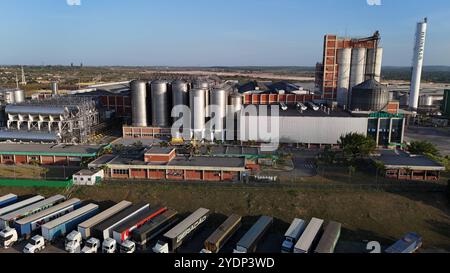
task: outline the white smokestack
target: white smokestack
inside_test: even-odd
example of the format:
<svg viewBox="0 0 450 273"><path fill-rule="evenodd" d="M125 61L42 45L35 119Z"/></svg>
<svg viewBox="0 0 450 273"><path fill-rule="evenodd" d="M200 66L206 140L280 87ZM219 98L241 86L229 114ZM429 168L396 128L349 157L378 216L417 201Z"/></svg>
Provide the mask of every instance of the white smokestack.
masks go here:
<svg viewBox="0 0 450 273"><path fill-rule="evenodd" d="M425 18L423 22L419 22L417 25L416 42L414 51L413 62L413 69L411 83L411 90L409 106L415 111L418 107L419 101L419 97L422 72L424 55L426 38L427 26L427 18Z"/></svg>

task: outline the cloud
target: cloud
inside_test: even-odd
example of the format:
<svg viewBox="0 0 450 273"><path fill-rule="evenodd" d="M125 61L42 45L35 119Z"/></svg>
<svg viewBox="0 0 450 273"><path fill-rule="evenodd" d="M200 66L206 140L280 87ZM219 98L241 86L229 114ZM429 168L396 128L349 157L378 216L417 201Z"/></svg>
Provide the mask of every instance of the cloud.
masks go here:
<svg viewBox="0 0 450 273"><path fill-rule="evenodd" d="M66 0L67 4L70 6L81 6L81 0Z"/></svg>

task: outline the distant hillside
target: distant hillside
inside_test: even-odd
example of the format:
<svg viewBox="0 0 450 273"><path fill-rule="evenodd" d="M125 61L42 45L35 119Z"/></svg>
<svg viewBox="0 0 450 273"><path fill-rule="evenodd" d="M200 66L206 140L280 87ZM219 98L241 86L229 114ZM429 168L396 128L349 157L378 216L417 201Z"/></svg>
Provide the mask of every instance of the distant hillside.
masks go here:
<svg viewBox="0 0 450 273"><path fill-rule="evenodd" d="M425 66L423 70L422 80L426 82L445 83L450 83L450 66ZM384 80L400 80L409 81L411 78L411 67L397 67L387 66L382 69L382 76Z"/></svg>

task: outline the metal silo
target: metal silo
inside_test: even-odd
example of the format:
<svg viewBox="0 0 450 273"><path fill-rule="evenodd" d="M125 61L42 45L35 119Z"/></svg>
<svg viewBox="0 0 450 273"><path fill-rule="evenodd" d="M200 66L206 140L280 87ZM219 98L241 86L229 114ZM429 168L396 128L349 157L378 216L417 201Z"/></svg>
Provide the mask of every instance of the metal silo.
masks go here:
<svg viewBox="0 0 450 273"><path fill-rule="evenodd" d="M148 125L147 120L147 114L146 93L147 95L146 86L146 82L138 80L130 82L131 92L132 116L132 125L136 127L145 127Z"/></svg>
<svg viewBox="0 0 450 273"><path fill-rule="evenodd" d="M434 100L433 96L427 95L422 95L421 97L420 95L419 102L419 106L424 107L428 107L433 106Z"/></svg>
<svg viewBox="0 0 450 273"><path fill-rule="evenodd" d="M198 80L193 83L193 88L197 89L201 89L205 90L205 106L207 113L209 112L210 96L210 84L208 81L204 80Z"/></svg>
<svg viewBox="0 0 450 273"><path fill-rule="evenodd" d="M383 54L383 48L378 48L376 49L368 49L367 52L367 59L366 64L365 79L367 80L373 78L380 83L381 79L382 60Z"/></svg>
<svg viewBox="0 0 450 273"><path fill-rule="evenodd" d="M152 119L152 126L157 127L170 127L169 120L168 110L169 106L168 97L169 86L167 81L162 80L158 80L151 83L151 97Z"/></svg>
<svg viewBox="0 0 450 273"><path fill-rule="evenodd" d="M366 57L367 48L354 48L352 51L351 69L350 76L349 96L349 100L348 104L351 105L352 93L352 88L357 85L363 82L364 82L365 77Z"/></svg>
<svg viewBox="0 0 450 273"><path fill-rule="evenodd" d="M178 105L184 105L188 106L189 104L189 93L188 95L189 89L189 85L186 81L182 80L177 80L173 82L172 83L172 97L173 107L177 106Z"/></svg>
<svg viewBox="0 0 450 273"><path fill-rule="evenodd" d="M225 124L226 114L228 102L228 92L223 89L213 89L211 92L211 104L209 108L210 113L209 114L212 119L214 115L215 124L211 126L210 131L211 129L211 135L212 139L221 140L225 140Z"/></svg>
<svg viewBox="0 0 450 273"><path fill-rule="evenodd" d="M338 67L339 74L338 72L337 95L337 99L338 103L342 106L348 106L348 95L350 83L351 58L352 54L352 49L350 48L339 49L337 57Z"/></svg>
<svg viewBox="0 0 450 273"><path fill-rule="evenodd" d="M25 94L23 90L15 90L14 93L14 103L21 103L25 101Z"/></svg>
<svg viewBox="0 0 450 273"><path fill-rule="evenodd" d="M205 102L205 95L206 91L203 89L192 89L189 94L190 98L191 120L191 135L193 139L198 140L203 140L205 137L205 121L206 117Z"/></svg>
<svg viewBox="0 0 450 273"><path fill-rule="evenodd" d="M229 96L229 105L227 113L227 120L232 119L234 122L234 127L232 128L231 129L231 125L227 123L227 140L230 140L230 137L228 137L228 133L229 134L233 136L233 140L235 140L239 139L238 136L239 129L240 115L243 108L243 96L238 93L234 93Z"/></svg>
<svg viewBox="0 0 450 273"><path fill-rule="evenodd" d="M51 90L53 95L57 95L58 93L58 83L56 82L52 82L51 85Z"/></svg>
<svg viewBox="0 0 450 273"><path fill-rule="evenodd" d="M375 111L377 112L383 110L389 102L389 93L386 86L381 84L373 79L370 79L352 88L351 110L368 111Z"/></svg>

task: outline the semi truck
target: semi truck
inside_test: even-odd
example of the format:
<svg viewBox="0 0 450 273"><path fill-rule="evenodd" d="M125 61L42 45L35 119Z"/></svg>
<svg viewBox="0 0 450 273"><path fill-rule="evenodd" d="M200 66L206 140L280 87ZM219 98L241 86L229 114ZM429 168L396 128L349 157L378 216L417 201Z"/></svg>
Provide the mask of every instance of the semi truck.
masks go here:
<svg viewBox="0 0 450 273"><path fill-rule="evenodd" d="M167 211L167 208L148 208L144 210L131 217L127 220L118 226L113 230L113 239L115 239L117 243L121 244L129 238L132 231L140 227L155 217Z"/></svg>
<svg viewBox="0 0 450 273"><path fill-rule="evenodd" d="M132 217L142 211L149 208L149 204L135 204L128 207L118 213L94 226L91 230L92 234L90 235L102 241L112 237L113 233L113 229Z"/></svg>
<svg viewBox="0 0 450 273"><path fill-rule="evenodd" d="M82 236L80 235L82 234L75 230L74 230L67 235L65 241L65 250L70 253L80 253L81 249Z"/></svg>
<svg viewBox="0 0 450 273"><path fill-rule="evenodd" d="M99 206L95 204L88 204L61 217L46 224L41 227L42 232L42 236L48 241L53 242L58 236L63 236L72 230L74 230L79 223L82 222L96 214L98 212Z"/></svg>
<svg viewBox="0 0 450 273"><path fill-rule="evenodd" d="M405 253L413 253L417 251L422 245L422 238L419 234L412 232L407 234L401 239L385 250L386 253L394 254Z"/></svg>
<svg viewBox="0 0 450 273"><path fill-rule="evenodd" d="M208 217L209 217L210 211L204 208L200 208L181 222L164 234L162 240L159 240L153 248L153 252L158 253L173 253L189 238L198 230L202 227Z"/></svg>
<svg viewBox="0 0 450 273"><path fill-rule="evenodd" d="M308 225L299 239L294 248L294 253L308 253L312 247L313 244L320 232L324 221L321 219L316 218L312 218Z"/></svg>
<svg viewBox="0 0 450 273"><path fill-rule="evenodd" d="M1 196L0 199L0 208L7 206L17 201L18 198L17 195L13 194L6 194L8 195Z"/></svg>
<svg viewBox="0 0 450 273"><path fill-rule="evenodd" d="M240 240L237 244L235 249L234 249L233 253L252 253L256 251L257 246L259 242L267 232L271 226L273 222L273 218L268 216L261 216L258 220L250 229Z"/></svg>
<svg viewBox="0 0 450 273"><path fill-rule="evenodd" d="M39 195L32 197L25 200L23 200L2 208L0 210L0 216L2 216L14 211L15 211L27 206L40 201L44 199L44 197Z"/></svg>
<svg viewBox="0 0 450 273"><path fill-rule="evenodd" d="M218 253L220 250L236 232L240 228L241 224L242 217L233 213L232 215L228 217L224 223L222 224L208 237L204 243L204 248L200 253Z"/></svg>
<svg viewBox="0 0 450 273"><path fill-rule="evenodd" d="M285 239L282 244L281 251L283 253L292 253L294 246L298 240L305 229L306 225L305 221L301 219L295 218L286 232L284 236Z"/></svg>
<svg viewBox="0 0 450 273"><path fill-rule="evenodd" d="M324 254L327 253L329 254L334 253L336 245L337 245L341 232L341 224L337 222L331 221L330 221L326 227L322 236L315 250L315 254L316 253Z"/></svg>
<svg viewBox="0 0 450 273"><path fill-rule="evenodd" d="M57 195L38 202L14 211L10 213L4 215L0 217L0 229L3 229L7 227L13 227L15 222L15 221L37 213L53 206L61 202L65 201L65 197L61 195Z"/></svg>
<svg viewBox="0 0 450 273"><path fill-rule="evenodd" d="M146 249L147 243L151 240L158 236L174 225L177 221L177 211L169 209L163 213L157 216L139 228L132 231L131 236L132 241L136 244L137 248L142 249Z"/></svg>
<svg viewBox="0 0 450 273"><path fill-rule="evenodd" d="M45 210L39 212L35 214L19 220L15 222L15 230L17 231L18 235L27 238L35 231L39 229L43 225L71 212L80 207L81 203L81 199L74 198L69 200L68 200L54 206Z"/></svg>
<svg viewBox="0 0 450 273"><path fill-rule="evenodd" d="M109 208L93 217L82 223L78 225L78 231L81 235L84 240L86 240L91 237L91 229L96 225L110 218L121 211L122 211L133 204L132 203L128 201L123 201Z"/></svg>

